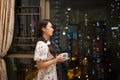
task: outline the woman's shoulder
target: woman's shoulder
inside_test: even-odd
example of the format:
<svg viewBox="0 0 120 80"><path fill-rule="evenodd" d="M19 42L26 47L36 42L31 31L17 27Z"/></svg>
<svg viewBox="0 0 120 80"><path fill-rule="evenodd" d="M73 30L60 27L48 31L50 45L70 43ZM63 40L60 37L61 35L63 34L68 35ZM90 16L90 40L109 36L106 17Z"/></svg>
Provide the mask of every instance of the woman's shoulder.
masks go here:
<svg viewBox="0 0 120 80"><path fill-rule="evenodd" d="M45 45L47 44L43 41L38 41L37 44L40 44Z"/></svg>
<svg viewBox="0 0 120 80"><path fill-rule="evenodd" d="M37 44L49 45L52 43L49 41L46 42L42 41L38 41Z"/></svg>
<svg viewBox="0 0 120 80"><path fill-rule="evenodd" d="M48 47L46 43L43 41L38 41L36 45L36 48L43 48L41 49L46 48Z"/></svg>

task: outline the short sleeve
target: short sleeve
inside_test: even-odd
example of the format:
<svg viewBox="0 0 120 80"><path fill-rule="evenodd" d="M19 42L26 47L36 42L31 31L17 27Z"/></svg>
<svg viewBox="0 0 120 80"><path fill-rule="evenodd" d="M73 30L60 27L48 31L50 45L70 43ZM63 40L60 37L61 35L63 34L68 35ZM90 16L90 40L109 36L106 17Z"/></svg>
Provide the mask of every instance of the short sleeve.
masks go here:
<svg viewBox="0 0 120 80"><path fill-rule="evenodd" d="M41 59L42 60L47 60L48 48L47 44L46 43L42 41L38 41L36 45L34 56L34 61L37 61Z"/></svg>

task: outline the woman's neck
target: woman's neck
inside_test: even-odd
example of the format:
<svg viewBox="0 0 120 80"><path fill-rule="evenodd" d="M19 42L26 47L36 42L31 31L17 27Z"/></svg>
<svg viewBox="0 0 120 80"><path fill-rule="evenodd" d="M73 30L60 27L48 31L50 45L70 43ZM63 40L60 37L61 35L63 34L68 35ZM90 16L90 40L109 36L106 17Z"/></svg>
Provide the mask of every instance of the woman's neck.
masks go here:
<svg viewBox="0 0 120 80"><path fill-rule="evenodd" d="M49 39L49 37L45 35L43 35L43 37L47 42Z"/></svg>

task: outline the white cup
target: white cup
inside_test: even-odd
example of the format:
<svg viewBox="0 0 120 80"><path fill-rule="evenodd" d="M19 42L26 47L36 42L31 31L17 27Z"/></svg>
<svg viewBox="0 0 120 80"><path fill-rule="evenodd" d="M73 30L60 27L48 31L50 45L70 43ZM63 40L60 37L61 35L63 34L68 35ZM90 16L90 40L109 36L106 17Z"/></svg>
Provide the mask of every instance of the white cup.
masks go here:
<svg viewBox="0 0 120 80"><path fill-rule="evenodd" d="M68 53L60 53L63 54L65 60L68 60L69 58L69 57Z"/></svg>

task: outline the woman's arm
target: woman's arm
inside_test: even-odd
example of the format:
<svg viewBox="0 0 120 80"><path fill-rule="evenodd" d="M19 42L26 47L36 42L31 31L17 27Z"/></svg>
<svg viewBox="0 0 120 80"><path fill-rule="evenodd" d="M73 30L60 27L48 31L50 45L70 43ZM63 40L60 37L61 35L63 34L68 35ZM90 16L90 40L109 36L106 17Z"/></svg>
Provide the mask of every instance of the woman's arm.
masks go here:
<svg viewBox="0 0 120 80"><path fill-rule="evenodd" d="M40 69L49 67L51 65L56 63L57 62L64 62L64 56L61 54L59 55L55 58L51 60L47 61L43 61L43 60L36 61L37 68Z"/></svg>

